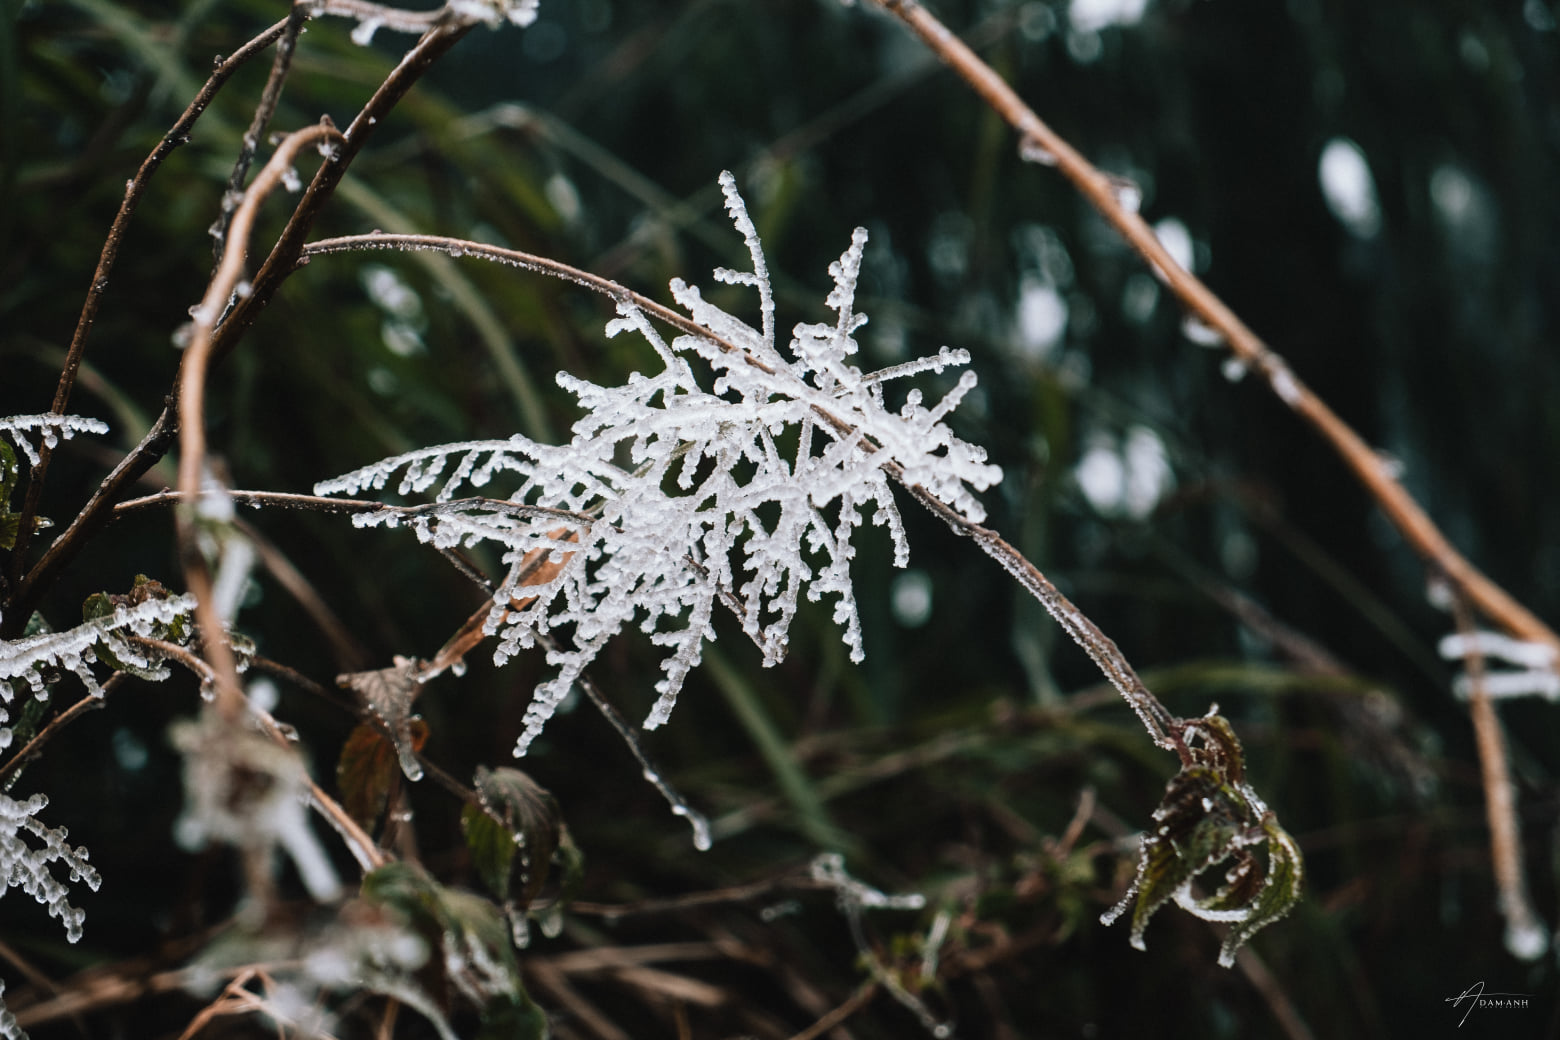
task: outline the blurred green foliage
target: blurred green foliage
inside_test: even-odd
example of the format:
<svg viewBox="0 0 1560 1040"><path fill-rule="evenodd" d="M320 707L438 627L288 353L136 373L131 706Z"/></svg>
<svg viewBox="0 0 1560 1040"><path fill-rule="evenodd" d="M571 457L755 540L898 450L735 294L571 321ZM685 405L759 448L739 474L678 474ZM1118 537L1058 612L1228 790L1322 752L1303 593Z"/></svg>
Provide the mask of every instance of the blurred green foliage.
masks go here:
<svg viewBox="0 0 1560 1040"><path fill-rule="evenodd" d="M1470 727L1433 645L1452 623L1426 602L1424 570L1321 443L1255 381L1230 383L1218 354L1187 343L1174 301L1055 173L1020 161L1011 133L896 25L872 9L815 0L545 0L535 27L470 35L379 128L313 235L405 230L458 235L553 256L666 300L665 282L745 259L720 210L717 171L736 171L776 272L782 326L819 319L827 268L858 223L872 232L858 301L870 363L966 347L982 384L955 424L1005 469L991 520L1118 642L1171 710L1193 717L1217 700L1244 742L1250 778L1306 853L1309 885L1302 907L1252 945L1314 1036L1414 1034L1455 1022L1445 1002L1479 979L1534 1002L1498 1019L1505 1036L1553 1035L1560 1015L1554 957L1521 964L1503 951ZM1402 463L1406 484L1466 554L1542 617L1560 619L1560 409L1560 55L1553 2L1152 0L1137 23L1080 32L1062 2L991 0L936 8L1076 147L1141 188L1149 222L1180 221L1200 275L1366 438ZM1178 911L1156 916L1145 954L1096 919L1119 896L1174 765L1032 601L971 545L907 506L913 570L895 573L881 538L856 561L868 661L850 667L824 610L805 611L787 662L764 672L732 623L650 752L715 826L715 849L700 855L607 725L585 707L555 720L522 765L554 797L585 860L586 906L675 896L776 877L830 846L884 890L926 892L928 910L865 915L880 963L920 987L926 934L945 913L939 968L920 996L968 1036L1278 1036L1272 993L1215 964L1218 936ZM480 437L560 437L574 418L555 371L614 381L647 362L644 344L601 336L609 305L579 289L467 259L381 255L318 258L294 276L212 381L208 427L236 487L290 491L416 445ZM0 415L47 411L77 312L124 185L221 55L285 13L277 2L2 3L0 19ZM224 855L170 852L181 792L166 725L197 710L195 689L132 685L57 742L26 774L104 873L81 946L66 950L30 903L4 901L0 937L51 976L159 950L229 914L239 880ZM73 440L54 462L42 512L68 518L159 409L179 360L172 342L213 263L207 232L270 59L241 70L153 180L112 277L71 409L111 421L111 438ZM716 987L721 1003L678 1003L619 972L577 977L577 993L636 1037L790 1035L847 999L866 977L843 915L806 887L751 900L620 917L567 914L561 938L535 941L519 960L620 944L720 942L752 956L661 965ZM239 626L269 656L317 680L437 649L481 600L469 582L403 533L353 530L343 517L265 512L245 516L315 586L351 634L333 645L276 581L263 576ZM464 678L440 678L419 699L431 758L457 778L507 764L539 658L495 670L476 652ZM382 32L363 48L343 20L321 19L304 34L275 127L350 119L410 40ZM1536 906L1554 922L1560 845L1559 730L1550 704L1504 707ZM50 591L43 614L67 624L90 594L178 574L168 516L143 511L107 529ZM484 869L464 849L460 800L425 782L409 789L423 861L444 883L479 890ZM1332 216L1318 182L1319 155L1339 137L1357 143L1374 179L1380 229L1361 237ZM285 687L276 713L297 727L324 783L356 721L329 703ZM175 994L86 1017L90 1035L176 1035L200 1003ZM624 639L596 678L631 719L652 701L653 648ZM855 1037L915 1036L916 1019L881 993L846 1023ZM527 982L560 1036L599 1036L567 1005ZM1137 460L1146 505L1100 493ZM286 201L269 202L257 230L257 253L281 227Z"/></svg>

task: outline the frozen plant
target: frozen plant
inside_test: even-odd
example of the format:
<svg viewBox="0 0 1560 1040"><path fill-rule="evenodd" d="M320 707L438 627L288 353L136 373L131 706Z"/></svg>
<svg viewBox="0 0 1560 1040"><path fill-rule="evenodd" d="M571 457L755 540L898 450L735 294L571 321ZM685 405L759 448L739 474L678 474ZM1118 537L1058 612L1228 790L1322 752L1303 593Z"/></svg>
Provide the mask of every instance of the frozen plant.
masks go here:
<svg viewBox="0 0 1560 1040"><path fill-rule="evenodd" d="M31 464L37 466L40 461L40 454L32 439L36 435L48 449L53 450L62 439L69 439L78 433L104 434L108 432L108 426L100 420L72 415L41 414L12 416L0 418L0 435L20 448ZM7 472L0 475L0 479L8 478L14 480L14 458L7 467Z"/></svg>
<svg viewBox="0 0 1560 1040"><path fill-rule="evenodd" d="M157 583L142 583L118 605L110 601L117 597L96 596L88 601L87 613L92 614L83 624L62 632L40 632L14 640L0 640L0 725L8 721L8 707L15 697L18 681L24 683L29 693L40 700L47 700L49 672L57 669L75 674L93 697L103 693L91 667L103 655L118 669L131 671L144 678L160 681L170 674L156 650L134 639L154 638L182 643L187 639L188 623L195 602L190 596L167 596ZM10 745L12 737L11 729L0 727L0 749Z"/></svg>
<svg viewBox="0 0 1560 1040"><path fill-rule="evenodd" d="M69 868L69 883L85 882L95 892L99 887L100 877L88 861L87 849L69 845L65 828L49 828L35 817L49 804L46 795L36 794L22 802L0 793L0 875L5 883L0 896L13 887L21 889L63 923L68 941L74 943L81 938L85 913L69 903L69 888L51 872L51 864L60 863ZM27 834L39 843L36 847L28 842Z"/></svg>
<svg viewBox="0 0 1560 1040"><path fill-rule="evenodd" d="M852 536L869 508L872 522L889 528L898 567L908 561L908 547L889 485L889 473L917 485L971 522L985 515L973 493L1001 480L982 449L957 438L943 420L977 382L969 372L936 404L926 408L919 390L910 390L899 408L889 406L882 384L891 379L969 362L967 353L944 348L935 356L867 374L850 362L859 348L853 334L868 320L852 306L867 232L861 228L830 271L835 285L826 302L838 315L833 324L797 324L785 352L776 346L774 298L761 245L730 172L720 177L728 211L748 245L753 271L715 270L716 280L756 288L762 317L758 329L705 300L696 288L674 279L671 293L703 331L666 342L636 305L622 299L607 334L637 331L657 353L662 370L609 388L561 373L557 380L586 410L567 445L553 447L521 437L446 445L400 455L317 485L317 495L352 494L394 485L401 496L434 492L434 507L413 512L364 513L353 518L361 526L409 524L421 540L444 548L490 541L503 545L507 574L495 592L485 631L498 635L497 663L542 641L558 674L535 689L515 752L523 754L605 643L632 621L669 650L646 728L666 722L688 672L698 665L717 601L735 614L770 666L782 660L800 596L834 599L833 616L856 662L864 653L851 581ZM505 498L459 498L511 473L519 485ZM698 381L688 355L697 355L715 373L709 390Z"/></svg>

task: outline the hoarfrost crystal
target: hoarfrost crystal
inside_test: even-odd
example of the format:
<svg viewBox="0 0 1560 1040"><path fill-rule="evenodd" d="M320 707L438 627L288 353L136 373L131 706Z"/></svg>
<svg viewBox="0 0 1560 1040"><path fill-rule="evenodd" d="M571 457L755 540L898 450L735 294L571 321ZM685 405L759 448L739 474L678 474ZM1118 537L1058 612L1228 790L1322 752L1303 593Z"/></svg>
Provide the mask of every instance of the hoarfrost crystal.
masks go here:
<svg viewBox="0 0 1560 1040"><path fill-rule="evenodd" d="M542 445L522 437L455 444L408 453L316 485L321 496L385 488L395 476L401 495L434 493L435 505L411 514L361 514L358 524L408 524L421 540L445 548L491 541L504 545L507 574L494 596L486 631L498 635L498 663L550 636L549 662L559 673L536 688L516 750L522 755L608 640L632 621L668 651L647 729L666 722L687 674L699 664L717 601L735 614L770 666L784 658L788 629L804 590L813 602L829 596L853 660L863 657L860 624L851 585L852 535L867 517L890 531L899 567L908 561L908 547L889 485L890 468L973 521L985 516L972 491L988 489L1002 476L980 448L957 438L943 421L977 381L967 372L939 402L927 408L916 389L894 410L883 395L885 381L969 363L967 352L944 348L934 356L868 375L849 362L858 346L853 334L868 320L852 308L867 232L857 229L849 247L831 267L833 323L797 324L785 354L776 345L774 298L758 235L729 172L720 178L728 212L748 245L752 271L716 270L717 281L754 287L760 297L759 329L706 301L697 288L674 279L671 293L705 332L666 342L640 309L624 300L606 333L638 332L662 362L657 374L632 373L623 386L605 387L562 373L557 378L586 411L565 446ZM510 474L520 485L507 499L455 497ZM688 357L697 354L716 375L710 391L698 383Z"/></svg>

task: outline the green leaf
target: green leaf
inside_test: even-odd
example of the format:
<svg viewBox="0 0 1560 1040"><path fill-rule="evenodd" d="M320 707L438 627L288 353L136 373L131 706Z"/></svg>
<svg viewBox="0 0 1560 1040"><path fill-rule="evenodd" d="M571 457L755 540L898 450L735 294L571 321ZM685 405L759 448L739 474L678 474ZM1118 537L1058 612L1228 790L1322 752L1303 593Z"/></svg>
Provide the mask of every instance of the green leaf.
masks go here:
<svg viewBox="0 0 1560 1040"><path fill-rule="evenodd" d="M9 512L9 502L19 479L19 466L13 447L0 438L0 512Z"/></svg>
<svg viewBox="0 0 1560 1040"><path fill-rule="evenodd" d="M469 850L483 883L501 900L509 899L514 860L519 859L519 886L515 901L524 909L537 897L546 881L552 860L560 845L562 834L561 810L552 795L523 772L506 766L492 771L479 766L474 780L480 805L468 807L462 816Z"/></svg>
<svg viewBox="0 0 1560 1040"><path fill-rule="evenodd" d="M1250 905L1248 917L1232 926L1224 941L1219 958L1221 966L1232 967L1237 950L1261 929L1287 915L1298 902L1303 890L1303 858L1296 842L1278 824L1276 817L1270 812L1263 822L1263 830L1267 838L1268 867L1265 882Z"/></svg>
<svg viewBox="0 0 1560 1040"><path fill-rule="evenodd" d="M512 833L477 804L469 803L462 810L461 825L477 875L488 891L501 901L509 901L511 872L517 846Z"/></svg>
<svg viewBox="0 0 1560 1040"><path fill-rule="evenodd" d="M1188 751L1182 769L1167 784L1165 798L1154 814L1158 827L1143 839L1137 876L1124 899L1102 918L1108 925L1135 900L1130 940L1134 948L1145 949L1143 934L1155 912L1172 900L1199 917L1231 923L1218 960L1223 967L1232 966L1236 951L1259 930L1288 913L1301 895L1303 867L1299 848L1244 780L1245 767L1241 747L1232 727L1221 716L1213 715L1182 723L1181 735ZM1214 894L1197 899L1193 885L1199 877L1226 863ZM1253 850L1266 845L1266 868Z"/></svg>
<svg viewBox="0 0 1560 1040"><path fill-rule="evenodd" d="M546 1040L549 1034L545 1012L532 1001L527 994L522 993L518 998L496 998L483 1011L480 1029L476 1035L476 1040Z"/></svg>

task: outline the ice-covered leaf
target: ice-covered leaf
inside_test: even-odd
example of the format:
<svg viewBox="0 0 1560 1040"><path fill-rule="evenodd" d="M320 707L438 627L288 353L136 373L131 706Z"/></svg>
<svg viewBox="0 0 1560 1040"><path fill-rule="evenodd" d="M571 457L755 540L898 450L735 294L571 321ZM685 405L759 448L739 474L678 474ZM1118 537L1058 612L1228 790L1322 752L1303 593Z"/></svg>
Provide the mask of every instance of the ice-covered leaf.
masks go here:
<svg viewBox="0 0 1560 1040"><path fill-rule="evenodd" d="M338 686L352 690L358 695L360 702L382 722L392 742L400 767L407 778L414 781L420 780L423 773L416 756L419 747L414 738L412 704L422 688L419 663L415 659L396 656L391 667L377 670L344 674L337 677Z"/></svg>
<svg viewBox="0 0 1560 1040"><path fill-rule="evenodd" d="M1303 863L1298 847L1244 779L1243 753L1232 727L1222 716L1210 715L1180 724L1180 734L1190 758L1168 784L1164 800L1154 814L1156 828L1142 838L1137 876L1123 899L1101 918L1108 925L1133 906L1130 943L1138 949L1145 949L1144 934L1151 917L1171 901L1199 917L1231 925L1218 957L1220 965L1230 967L1239 948L1262 928L1288 914L1302 893ZM1206 876L1211 878L1212 894L1200 894L1196 884Z"/></svg>
<svg viewBox="0 0 1560 1040"><path fill-rule="evenodd" d="M378 728L361 723L352 732L343 746L337 765L337 783L342 795L342 807L363 827L372 831L383 813L398 769L398 754L394 745ZM421 751L428 737L427 724L420 718L413 717L409 723L410 745L414 753Z"/></svg>
<svg viewBox="0 0 1560 1040"><path fill-rule="evenodd" d="M499 907L477 895L442 885L418 865L399 862L380 867L365 876L361 891L366 900L401 912L441 955L430 962L448 984L478 1009L487 1009L497 1002L528 1003L512 945L509 925Z"/></svg>
<svg viewBox="0 0 1560 1040"><path fill-rule="evenodd" d="M519 888L513 892L513 900L522 912L536 898L546 881L555 852L559 849L563 828L561 812L553 796L523 772L509 768L490 770L479 766L475 777L479 803L466 806L461 819L472 861L485 886L501 901L510 902L515 879ZM514 874L516 859L519 863L518 879Z"/></svg>

